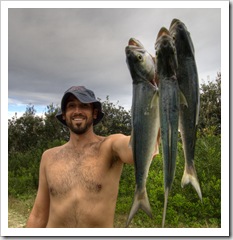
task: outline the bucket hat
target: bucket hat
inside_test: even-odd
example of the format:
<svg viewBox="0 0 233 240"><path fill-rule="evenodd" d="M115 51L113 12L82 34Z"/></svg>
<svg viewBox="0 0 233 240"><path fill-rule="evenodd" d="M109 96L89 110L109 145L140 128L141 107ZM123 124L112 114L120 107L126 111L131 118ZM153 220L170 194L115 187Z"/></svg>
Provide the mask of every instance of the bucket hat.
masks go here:
<svg viewBox="0 0 233 240"><path fill-rule="evenodd" d="M97 118L93 120L93 125L95 125L101 121L104 115L104 114L102 111L102 107L101 102L96 99L94 92L88 89L83 86L73 86L66 91L65 92L61 101L61 111L60 111L56 114L56 118L64 125L67 126L66 122L62 117L62 113L65 112L65 108L66 106L67 100L71 94L72 95L75 96L80 102L85 103L93 103L94 107L94 109L97 108L98 110Z"/></svg>

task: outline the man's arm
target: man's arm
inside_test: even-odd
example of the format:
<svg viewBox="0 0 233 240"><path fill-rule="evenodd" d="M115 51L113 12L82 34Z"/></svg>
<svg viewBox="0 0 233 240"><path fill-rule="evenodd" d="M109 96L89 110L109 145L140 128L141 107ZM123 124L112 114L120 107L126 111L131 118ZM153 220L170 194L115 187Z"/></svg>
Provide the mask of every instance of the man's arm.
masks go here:
<svg viewBox="0 0 233 240"><path fill-rule="evenodd" d="M132 149L130 145L130 136L128 136L121 134L116 134L112 135L112 149L114 154L120 158L120 160L124 163L130 164L134 164L133 156L132 151Z"/></svg>
<svg viewBox="0 0 233 240"><path fill-rule="evenodd" d="M46 151L42 157L40 165L39 180L39 185L37 194L34 205L27 222L26 227L29 228L42 228L46 227L48 221L49 211L49 203L50 205L49 192L46 178L45 169L46 155Z"/></svg>

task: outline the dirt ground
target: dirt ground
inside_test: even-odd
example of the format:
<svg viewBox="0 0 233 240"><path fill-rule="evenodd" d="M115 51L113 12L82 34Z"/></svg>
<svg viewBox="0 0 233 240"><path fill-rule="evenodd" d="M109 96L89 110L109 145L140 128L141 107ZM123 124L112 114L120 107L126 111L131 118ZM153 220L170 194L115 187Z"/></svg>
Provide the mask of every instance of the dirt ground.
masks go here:
<svg viewBox="0 0 233 240"><path fill-rule="evenodd" d="M17 212L12 209L9 209L8 212L8 227L11 228L21 228L25 227L27 219L26 217Z"/></svg>

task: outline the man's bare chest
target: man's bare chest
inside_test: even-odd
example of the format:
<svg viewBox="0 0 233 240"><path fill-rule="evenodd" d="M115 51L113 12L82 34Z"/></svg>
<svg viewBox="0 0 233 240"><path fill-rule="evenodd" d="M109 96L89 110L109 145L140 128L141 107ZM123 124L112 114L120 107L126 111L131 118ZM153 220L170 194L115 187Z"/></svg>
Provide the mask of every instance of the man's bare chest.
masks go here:
<svg viewBox="0 0 233 240"><path fill-rule="evenodd" d="M72 192L81 190L90 192L97 193L101 191L104 179L106 168L106 164L101 156L96 152L89 152L82 151L78 152L72 153L67 152L66 154L58 155L47 165L46 174L47 179L50 193L53 196L63 196Z"/></svg>

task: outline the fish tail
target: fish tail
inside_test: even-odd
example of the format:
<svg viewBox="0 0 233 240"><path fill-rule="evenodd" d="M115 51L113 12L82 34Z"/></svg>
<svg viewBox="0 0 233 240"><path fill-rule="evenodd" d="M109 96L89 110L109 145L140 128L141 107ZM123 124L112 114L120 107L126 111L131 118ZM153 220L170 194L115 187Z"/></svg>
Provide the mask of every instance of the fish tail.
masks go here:
<svg viewBox="0 0 233 240"><path fill-rule="evenodd" d="M135 193L133 205L132 205L130 213L127 220L126 226L127 228L136 213L140 208L144 211L145 211L147 215L151 218L152 218L152 214L150 205L146 189L144 189L143 192L136 191Z"/></svg>
<svg viewBox="0 0 233 240"><path fill-rule="evenodd" d="M181 182L181 186L182 188L186 185L190 183L191 183L194 188L196 191L201 201L202 201L202 194L199 182L197 176L196 171L194 166L191 167L190 168L189 166L188 171L186 167L185 168Z"/></svg>
<svg viewBox="0 0 233 240"><path fill-rule="evenodd" d="M164 206L163 215L162 224L162 228L164 228L166 215L167 205L168 200L169 188L166 188L165 193Z"/></svg>

